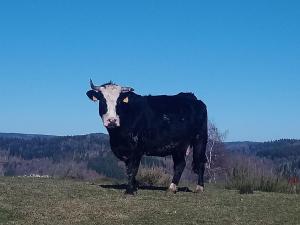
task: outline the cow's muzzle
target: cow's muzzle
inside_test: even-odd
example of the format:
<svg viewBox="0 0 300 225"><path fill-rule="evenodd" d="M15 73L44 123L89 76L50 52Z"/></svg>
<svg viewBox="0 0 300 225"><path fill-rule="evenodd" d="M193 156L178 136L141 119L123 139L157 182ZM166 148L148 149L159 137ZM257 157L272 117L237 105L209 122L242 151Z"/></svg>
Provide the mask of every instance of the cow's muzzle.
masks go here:
<svg viewBox="0 0 300 225"><path fill-rule="evenodd" d="M109 120L108 118L108 124L107 122L106 128L113 129L111 128L116 128L118 126L117 121L118 120L114 118L110 118Z"/></svg>

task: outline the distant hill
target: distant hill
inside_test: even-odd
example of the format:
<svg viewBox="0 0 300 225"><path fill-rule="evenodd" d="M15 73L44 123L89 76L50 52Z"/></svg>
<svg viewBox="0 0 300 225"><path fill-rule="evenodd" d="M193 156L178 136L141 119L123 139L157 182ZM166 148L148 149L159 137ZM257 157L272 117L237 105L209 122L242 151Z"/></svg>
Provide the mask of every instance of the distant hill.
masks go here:
<svg viewBox="0 0 300 225"><path fill-rule="evenodd" d="M0 139L1 137L4 138L10 138L25 139L27 140L32 139L37 137L44 138L50 138L57 137L53 135L49 135L35 134L30 134L14 133L0 133Z"/></svg>
<svg viewBox="0 0 300 225"><path fill-rule="evenodd" d="M290 139L283 139L274 141L266 142L260 142L262 143L254 142L234 142L226 143L226 147L229 151L236 152L243 154L254 155L261 158L266 158L272 160L277 167L278 171L283 175L288 177L297 175L300 176L300 140Z"/></svg>
<svg viewBox="0 0 300 225"><path fill-rule="evenodd" d="M67 136L59 136L35 134L0 133L0 160L9 162L0 174L11 175L19 175L31 173L48 174L55 176L85 177L93 171L99 174L116 178L122 178L125 176L124 171L124 166L113 154L110 150L109 137L107 134L99 133L83 135ZM286 139L267 142L229 142L225 143L226 150L231 152L267 158L275 162L280 168L283 174L300 173L300 140ZM141 164L154 165L163 165L165 162L163 158L145 157Z"/></svg>
<svg viewBox="0 0 300 225"><path fill-rule="evenodd" d="M60 177L87 178L99 175L120 179L125 177L124 168L124 164L117 159L111 151L109 142L109 138L108 134L98 133L84 135L66 136L58 136L27 134L10 134L0 133L0 161L8 161L5 167L0 169L0 175L18 175L33 174L48 175ZM149 157L142 160L142 164L150 165L158 165L163 162L153 158Z"/></svg>
<svg viewBox="0 0 300 225"><path fill-rule="evenodd" d="M35 138L44 138L49 139L53 138L66 137L75 137L92 136L97 137L101 139L105 139L108 140L108 135L103 133L92 133L84 135L74 135L62 136L54 135L36 134L32 134L14 133L0 133L0 138L12 138L28 140Z"/></svg>
<svg viewBox="0 0 300 225"><path fill-rule="evenodd" d="M108 135L99 133L86 135L64 136L37 135L31 134L2 134L0 136L0 161L9 161L1 173L0 174L9 175L15 175L32 174L32 173L63 177L79 177L94 176L96 172L103 175L113 177L119 178L124 176L124 173L118 165L118 161L110 151L109 139ZM94 175L92 174L94 170Z"/></svg>
<svg viewBox="0 0 300 225"><path fill-rule="evenodd" d="M225 145L226 149L231 150L229 151L234 151L246 153L251 153L251 151L254 145L255 146L260 144L263 142L255 142L245 141L243 142L225 142Z"/></svg>
<svg viewBox="0 0 300 225"><path fill-rule="evenodd" d="M266 157L271 159L280 158L288 158L292 156L300 156L300 140L292 139L281 139L279 140L272 141L266 142L229 142L225 143L226 148L231 151L233 151L250 154L254 154L261 157Z"/></svg>

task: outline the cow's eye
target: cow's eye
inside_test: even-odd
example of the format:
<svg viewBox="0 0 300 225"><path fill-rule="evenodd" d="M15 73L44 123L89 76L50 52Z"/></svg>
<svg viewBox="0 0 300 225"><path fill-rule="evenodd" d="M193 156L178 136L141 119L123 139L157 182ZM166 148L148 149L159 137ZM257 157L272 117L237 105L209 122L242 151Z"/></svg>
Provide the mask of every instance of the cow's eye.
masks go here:
<svg viewBox="0 0 300 225"><path fill-rule="evenodd" d="M127 97L123 99L123 103L127 103L126 104L129 102L129 98Z"/></svg>

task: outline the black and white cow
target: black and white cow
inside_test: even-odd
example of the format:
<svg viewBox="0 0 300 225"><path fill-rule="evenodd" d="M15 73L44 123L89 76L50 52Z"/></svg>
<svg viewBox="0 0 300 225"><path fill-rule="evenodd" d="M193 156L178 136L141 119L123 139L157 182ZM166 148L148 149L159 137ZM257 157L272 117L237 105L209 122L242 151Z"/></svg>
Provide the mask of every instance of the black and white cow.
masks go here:
<svg viewBox="0 0 300 225"><path fill-rule="evenodd" d="M203 176L207 159L205 154L208 135L207 134L207 112L206 105L195 97L193 93L182 93L172 96L160 95L162 96L141 96L135 93L132 88L122 87L111 82L100 86L95 86L90 80L91 90L86 93L89 98L94 101L99 101L99 113L103 121L104 126L107 128L110 138L111 149L118 159L125 162L127 170L128 179L127 194L132 194L137 190L135 177L138 171L140 161L143 155L164 157L168 155L172 156L174 163L174 175L169 190L176 192L179 181L186 164L185 158L188 150L193 149L193 170L198 176L198 184L196 188L196 192L202 192L204 189L204 183Z"/></svg>

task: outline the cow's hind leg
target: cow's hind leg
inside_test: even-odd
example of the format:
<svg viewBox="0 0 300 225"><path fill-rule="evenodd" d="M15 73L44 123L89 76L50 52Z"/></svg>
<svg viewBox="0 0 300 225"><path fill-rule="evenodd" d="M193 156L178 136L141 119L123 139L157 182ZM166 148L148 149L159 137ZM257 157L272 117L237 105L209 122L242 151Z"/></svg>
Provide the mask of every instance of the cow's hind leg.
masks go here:
<svg viewBox="0 0 300 225"><path fill-rule="evenodd" d="M177 189L177 185L178 185L183 172L186 165L185 157L185 153L183 153L177 154L179 153L172 155L173 156L174 168L174 174L171 185L170 184L169 190L173 192L174 193L176 193Z"/></svg>
<svg viewBox="0 0 300 225"><path fill-rule="evenodd" d="M207 158L205 153L206 151L207 140L205 138L201 140L195 140L195 142L193 144L193 170L198 176L198 181L196 189L196 192L203 192L204 190L204 181L205 163L207 162Z"/></svg>
<svg viewBox="0 0 300 225"><path fill-rule="evenodd" d="M127 188L125 192L125 194L128 194L133 195L136 190L137 192L137 185L136 178L135 178L137 174L139 168L141 157L136 156L136 157L128 159L126 162L126 166L128 179L128 183Z"/></svg>

